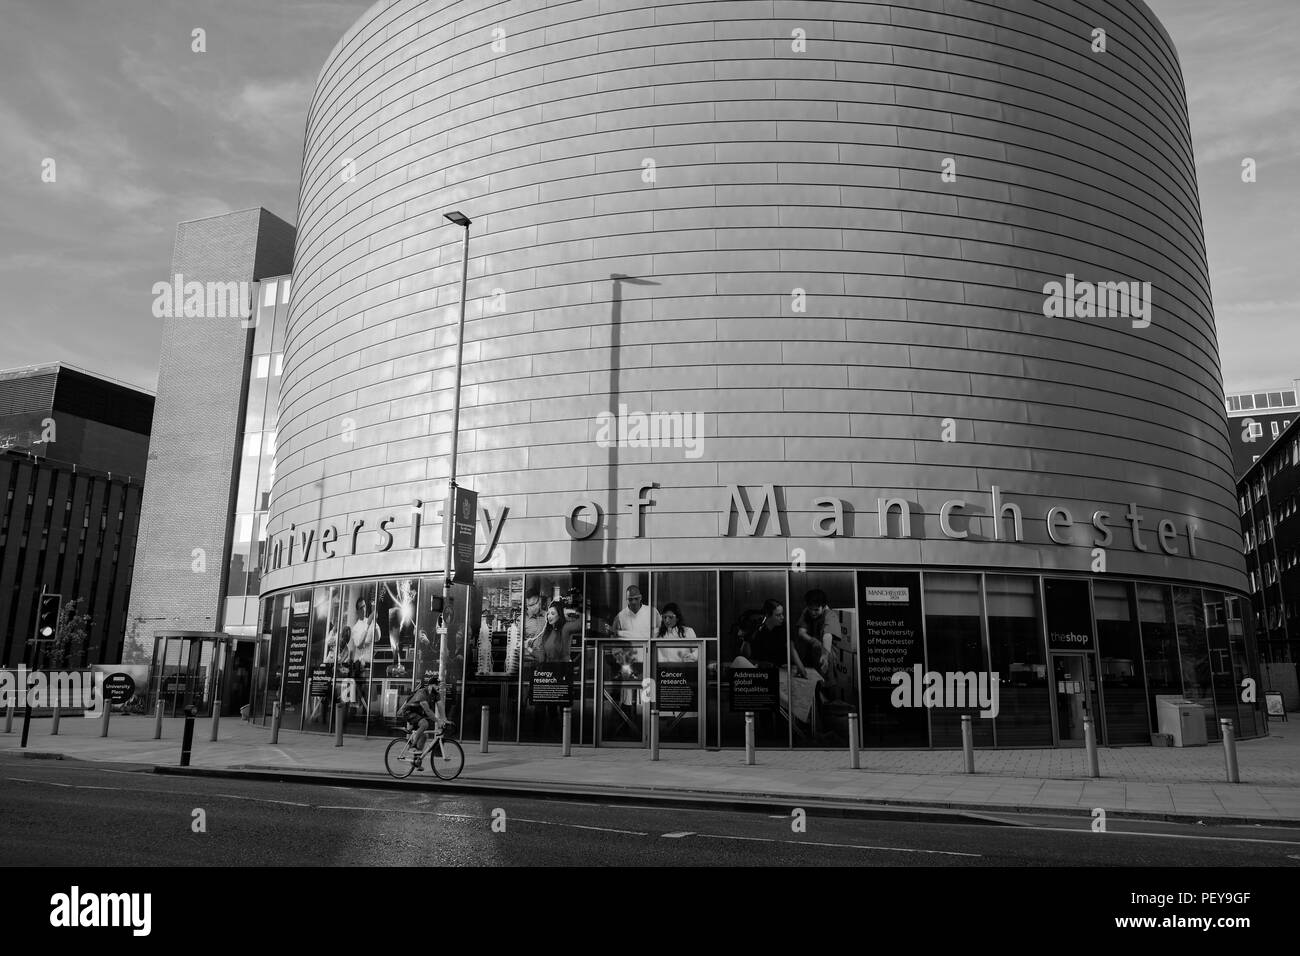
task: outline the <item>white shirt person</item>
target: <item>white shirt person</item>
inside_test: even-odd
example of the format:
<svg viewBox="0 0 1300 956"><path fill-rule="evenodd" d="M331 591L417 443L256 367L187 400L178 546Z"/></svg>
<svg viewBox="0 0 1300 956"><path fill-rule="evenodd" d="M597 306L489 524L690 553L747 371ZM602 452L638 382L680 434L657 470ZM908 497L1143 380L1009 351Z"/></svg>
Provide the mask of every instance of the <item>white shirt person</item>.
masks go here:
<svg viewBox="0 0 1300 956"><path fill-rule="evenodd" d="M614 629L620 638L648 640L659 626L660 620L658 612L643 604L642 594L637 586L631 586L626 590L627 607L618 613L614 622Z"/></svg>

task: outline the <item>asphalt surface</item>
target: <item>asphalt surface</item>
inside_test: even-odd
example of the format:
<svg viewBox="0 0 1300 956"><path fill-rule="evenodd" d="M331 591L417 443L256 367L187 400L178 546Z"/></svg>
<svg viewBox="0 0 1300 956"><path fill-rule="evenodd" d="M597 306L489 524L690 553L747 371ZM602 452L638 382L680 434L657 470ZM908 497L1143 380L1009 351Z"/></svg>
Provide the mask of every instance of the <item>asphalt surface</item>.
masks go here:
<svg viewBox="0 0 1300 956"><path fill-rule="evenodd" d="M0 757L0 859L4 865L77 866L235 865L612 866L1124 866L1135 867L1300 866L1300 829L1257 826L1205 826L1111 819L1101 834L1082 816L979 815L954 823L951 812L928 822L807 811L802 832L794 828L793 806L756 808L750 811L572 799L542 799L506 794L464 794L420 788L399 790L270 781L158 775L143 767L112 767L76 761ZM207 832L195 832L195 821L201 816Z"/></svg>

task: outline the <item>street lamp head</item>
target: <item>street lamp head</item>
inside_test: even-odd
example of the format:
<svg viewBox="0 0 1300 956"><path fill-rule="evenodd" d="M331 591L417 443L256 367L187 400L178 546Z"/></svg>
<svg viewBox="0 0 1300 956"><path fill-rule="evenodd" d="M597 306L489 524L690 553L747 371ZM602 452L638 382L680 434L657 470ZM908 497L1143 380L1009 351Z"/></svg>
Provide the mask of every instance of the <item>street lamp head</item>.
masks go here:
<svg viewBox="0 0 1300 956"><path fill-rule="evenodd" d="M471 224L471 220L459 211L452 211L444 214L445 218L457 226L467 227Z"/></svg>

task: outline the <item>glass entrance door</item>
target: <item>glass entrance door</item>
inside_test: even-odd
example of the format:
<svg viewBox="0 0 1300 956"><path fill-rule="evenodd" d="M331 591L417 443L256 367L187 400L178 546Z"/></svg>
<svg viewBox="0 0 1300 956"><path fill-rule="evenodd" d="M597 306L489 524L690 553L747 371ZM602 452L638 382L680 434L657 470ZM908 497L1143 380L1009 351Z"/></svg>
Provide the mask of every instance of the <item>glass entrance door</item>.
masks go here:
<svg viewBox="0 0 1300 956"><path fill-rule="evenodd" d="M703 696L705 689L703 641L677 642L655 642L653 644L655 706L659 709L659 740L662 745L703 747L705 726L701 718L704 708Z"/></svg>
<svg viewBox="0 0 1300 956"><path fill-rule="evenodd" d="M1058 745L1064 747L1083 746L1085 741L1083 721L1085 717L1092 717L1097 738L1100 744L1101 732L1096 720L1095 693L1095 680L1089 658L1083 654L1059 654L1053 654L1053 671L1054 675Z"/></svg>
<svg viewBox="0 0 1300 956"><path fill-rule="evenodd" d="M647 717L649 708L643 701L643 682L647 674L648 645L643 642L612 641L599 643L597 654L596 727L596 746L645 746L648 739Z"/></svg>

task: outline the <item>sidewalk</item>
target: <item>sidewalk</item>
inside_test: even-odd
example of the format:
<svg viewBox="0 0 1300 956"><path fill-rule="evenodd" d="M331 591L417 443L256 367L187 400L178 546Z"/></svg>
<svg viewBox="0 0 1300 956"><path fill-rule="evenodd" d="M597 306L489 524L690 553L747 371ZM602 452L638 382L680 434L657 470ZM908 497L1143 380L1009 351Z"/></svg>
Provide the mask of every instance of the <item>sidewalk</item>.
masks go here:
<svg viewBox="0 0 1300 956"><path fill-rule="evenodd" d="M574 747L572 757L562 758L558 746L492 745L489 755L479 754L478 741L465 741L466 767L454 786L641 792L666 797L832 801L853 806L897 806L994 811L1061 811L1086 814L1098 806L1110 813L1203 820L1207 822L1300 823L1300 723L1271 723L1270 737L1238 743L1241 784L1226 784L1222 745L1183 749L1137 747L1099 750L1101 779L1089 779L1083 749L976 751L976 775L963 774L961 751L863 750L860 771L849 770L847 751L759 750L756 767L744 767L744 752L662 749L660 762L651 762L648 750ZM327 736L282 730L277 746L269 745L269 730L230 718L222 721L219 743L209 743L210 721L197 719L191 766L207 770L292 772L357 779L357 775L388 779L381 760L389 738L348 738L340 749ZM154 718L113 716L109 739L99 738L99 721L64 717L58 737L50 735L50 720L32 720L28 751L87 760L178 767L183 720L167 719L160 742L152 740ZM0 734L0 754L19 755L20 719L11 735Z"/></svg>

